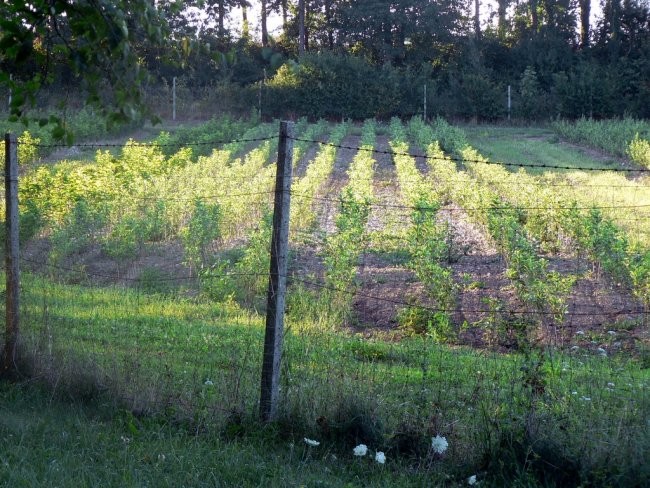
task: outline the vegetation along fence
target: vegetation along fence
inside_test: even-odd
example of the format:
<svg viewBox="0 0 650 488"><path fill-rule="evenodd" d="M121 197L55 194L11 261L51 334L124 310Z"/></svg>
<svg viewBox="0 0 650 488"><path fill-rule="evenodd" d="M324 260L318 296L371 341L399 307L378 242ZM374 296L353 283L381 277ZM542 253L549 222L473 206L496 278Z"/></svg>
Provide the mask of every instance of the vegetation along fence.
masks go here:
<svg viewBox="0 0 650 488"><path fill-rule="evenodd" d="M165 133L152 143L81 144L72 149L5 137L5 292L4 373L40 378L57 391L85 398L107 397L134 413L166 413L198 429L240 435L252 419L273 420L310 439L349 439L395 455L415 456L432 467L442 459L430 448L431 436L446 436L452 455L486 463L505 445L537 454L529 459L569 469L576 456L591 469L620 462L620 481L641 469L649 441L648 315L650 308L650 196L646 168L636 165L526 162L506 156L490 160L460 130L440 120L428 124L417 118L408 121L349 123L282 123L278 138L274 124L242 127L239 139L179 141ZM44 161L19 165L18 156L29 148L54 152ZM67 160L53 164L57 151L65 151Z"/></svg>

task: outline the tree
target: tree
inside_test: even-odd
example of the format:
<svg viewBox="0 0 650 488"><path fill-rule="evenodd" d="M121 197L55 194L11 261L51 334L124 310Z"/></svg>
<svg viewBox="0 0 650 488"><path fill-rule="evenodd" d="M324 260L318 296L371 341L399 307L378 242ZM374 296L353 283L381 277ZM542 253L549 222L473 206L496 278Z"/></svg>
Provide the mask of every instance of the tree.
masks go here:
<svg viewBox="0 0 650 488"><path fill-rule="evenodd" d="M590 29L591 0L579 0L580 12L580 45L583 50L589 47Z"/></svg>
<svg viewBox="0 0 650 488"><path fill-rule="evenodd" d="M28 122L25 112L28 105L33 105L35 95L41 86L52 80L51 68L54 62L64 63L83 84L87 94L87 101L107 113L110 122L129 121L148 114L140 97L139 87L147 74L139 59L139 51L145 43L163 44L166 33L166 23L153 3L147 0L34 0L27 2L20 0L6 0L0 7L0 83L10 88L14 94L10 108L11 118ZM67 133L60 120L52 120L58 122L52 134L59 139Z"/></svg>
<svg viewBox="0 0 650 488"><path fill-rule="evenodd" d="M507 22L506 15L507 9L512 0L498 0L498 34L501 39L505 38L507 27Z"/></svg>
<svg viewBox="0 0 650 488"><path fill-rule="evenodd" d="M267 47L269 43L268 35L267 20L267 16L268 12L267 7L267 0L260 0L260 12L261 34L261 42L263 47Z"/></svg>
<svg viewBox="0 0 650 488"><path fill-rule="evenodd" d="M306 36L305 21L306 13L305 0L298 0L298 54L301 55L305 53L306 49Z"/></svg>

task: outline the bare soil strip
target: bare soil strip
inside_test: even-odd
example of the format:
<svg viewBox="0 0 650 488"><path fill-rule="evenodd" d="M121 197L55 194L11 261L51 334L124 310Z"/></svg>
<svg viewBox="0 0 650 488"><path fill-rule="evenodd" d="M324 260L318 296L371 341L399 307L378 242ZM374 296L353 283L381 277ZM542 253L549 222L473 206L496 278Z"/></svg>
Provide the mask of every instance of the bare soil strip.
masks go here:
<svg viewBox="0 0 650 488"><path fill-rule="evenodd" d="M339 148L337 151L334 166L328 179L322 186L315 199L314 204L317 208L315 225L312 235L307 239L308 245L294 246L293 250L295 253L290 264L290 274L307 279L312 277L317 280L322 280L324 269L321 256L323 240L325 236L336 231L335 219L338 212L338 199L341 189L346 185L348 180L347 171L357 151L351 149ZM304 166L302 170L303 175L309 163L316 155L320 147L314 146L306 153ZM360 143L360 138L356 136L347 136L340 145L354 147Z"/></svg>

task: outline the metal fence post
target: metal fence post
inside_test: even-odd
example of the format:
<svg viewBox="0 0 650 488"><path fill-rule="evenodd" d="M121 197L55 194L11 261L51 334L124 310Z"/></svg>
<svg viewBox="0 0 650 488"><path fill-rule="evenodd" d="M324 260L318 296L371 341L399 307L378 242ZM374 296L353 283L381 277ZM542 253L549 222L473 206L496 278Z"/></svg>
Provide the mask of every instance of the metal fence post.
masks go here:
<svg viewBox="0 0 650 488"><path fill-rule="evenodd" d="M280 126L276 175L272 236L270 252L271 256L270 271L267 301L266 324L261 382L260 413L261 419L266 422L277 419L279 397L280 364L282 352L283 330L285 304L290 208L290 196L292 173L293 134L294 128L292 122L281 121Z"/></svg>
<svg viewBox="0 0 650 488"><path fill-rule="evenodd" d="M4 350L2 355L1 376L10 376L16 372L16 353L19 331L19 223L18 200L18 174L17 139L15 135L7 133L5 137L5 203L6 213L5 217L6 233L5 249L6 295L6 329Z"/></svg>

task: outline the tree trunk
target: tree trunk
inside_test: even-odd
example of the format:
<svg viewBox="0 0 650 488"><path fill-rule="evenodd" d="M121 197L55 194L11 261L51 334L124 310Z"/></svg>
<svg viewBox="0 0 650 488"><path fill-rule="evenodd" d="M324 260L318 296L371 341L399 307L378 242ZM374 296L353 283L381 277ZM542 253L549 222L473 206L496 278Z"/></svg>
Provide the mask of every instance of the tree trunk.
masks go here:
<svg viewBox="0 0 650 488"><path fill-rule="evenodd" d="M621 11L621 4L620 0L609 0L610 5L609 12L606 11L604 15L609 16L609 23L611 32L611 36L609 43L611 58L613 62L617 61L620 53L621 33L620 17Z"/></svg>
<svg viewBox="0 0 650 488"><path fill-rule="evenodd" d="M327 34L328 48L333 51L334 45L334 38L332 25L331 4L331 0L325 0L325 8L326 24Z"/></svg>
<svg viewBox="0 0 650 488"><path fill-rule="evenodd" d="M247 11L247 4L246 0L243 0L241 4L242 6L242 38L247 39L250 37L249 26Z"/></svg>
<svg viewBox="0 0 650 488"><path fill-rule="evenodd" d="M480 39L481 35L480 26L480 0L475 0L474 26L476 39Z"/></svg>
<svg viewBox="0 0 650 488"><path fill-rule="evenodd" d="M531 29L534 34L538 32L539 25L538 10L538 1L536 0L530 0L531 22Z"/></svg>
<svg viewBox="0 0 650 488"><path fill-rule="evenodd" d="M590 20L591 0L580 0L580 30L581 48L585 49L589 47L590 27Z"/></svg>
<svg viewBox="0 0 650 488"><path fill-rule="evenodd" d="M506 13L509 0L498 0L498 34L500 38L504 38L506 33L507 28L506 19Z"/></svg>
<svg viewBox="0 0 650 488"><path fill-rule="evenodd" d="M298 0L298 29L299 33L298 46L298 54L301 55L305 53L306 47L305 24L305 0Z"/></svg>
<svg viewBox="0 0 650 488"><path fill-rule="evenodd" d="M261 10L260 14L261 14L260 20L261 24L261 41L263 47L267 47L269 43L268 40L267 17L267 0L261 0Z"/></svg>
<svg viewBox="0 0 650 488"><path fill-rule="evenodd" d="M218 33L219 37L224 37L225 35L225 26L224 28L225 14L226 16L224 1L226 0L220 0L218 3Z"/></svg>
<svg viewBox="0 0 650 488"><path fill-rule="evenodd" d="M283 31L286 36L287 31L288 17L288 7L287 0L282 0L281 3L282 17L282 21Z"/></svg>

